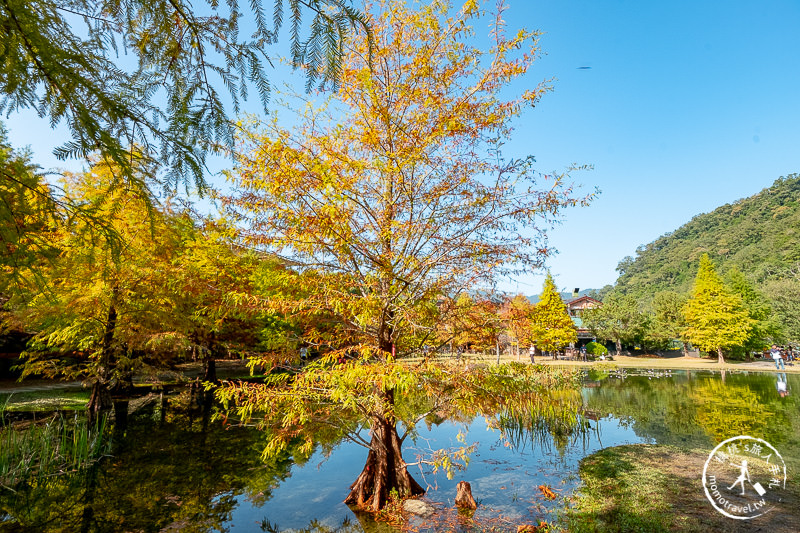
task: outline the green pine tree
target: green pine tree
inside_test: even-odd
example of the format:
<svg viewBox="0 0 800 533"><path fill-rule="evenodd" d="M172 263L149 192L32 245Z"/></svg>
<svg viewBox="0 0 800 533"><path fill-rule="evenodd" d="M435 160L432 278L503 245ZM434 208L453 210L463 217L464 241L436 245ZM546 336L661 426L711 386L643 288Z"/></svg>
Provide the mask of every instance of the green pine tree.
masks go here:
<svg viewBox="0 0 800 533"><path fill-rule="evenodd" d="M684 310L687 326L685 334L689 341L701 350L709 352L717 351L719 363L724 363L723 351L742 345L747 341L754 323L743 304L741 296L727 289L717 274L707 253L701 259L697 276L689 299Z"/></svg>
<svg viewBox="0 0 800 533"><path fill-rule="evenodd" d="M743 355L750 359L750 354L754 351L759 351L771 341L776 341L782 338L781 326L773 313L772 307L766 298L746 277L735 265L726 275L726 281L731 290L742 298L743 305L753 322L748 338L737 351L739 356Z"/></svg>
<svg viewBox="0 0 800 533"><path fill-rule="evenodd" d="M577 332L575 326L557 289L550 273L548 272L539 301L534 307L531 314L531 320L532 336L537 347L544 351L555 351L577 341Z"/></svg>

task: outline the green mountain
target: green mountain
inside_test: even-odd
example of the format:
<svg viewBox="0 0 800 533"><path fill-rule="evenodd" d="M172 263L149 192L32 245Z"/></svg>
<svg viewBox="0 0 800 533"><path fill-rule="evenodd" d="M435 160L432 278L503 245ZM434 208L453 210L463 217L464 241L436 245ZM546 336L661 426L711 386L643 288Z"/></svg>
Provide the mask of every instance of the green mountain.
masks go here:
<svg viewBox="0 0 800 533"><path fill-rule="evenodd" d="M690 290L696 275L701 255L708 252L718 273L723 276L734 267L738 268L759 291L767 298L786 329L787 338L800 338L800 175L793 174L775 181L772 186L753 196L720 207L712 212L699 215L675 231L662 236L651 243L637 248L635 257L626 257L618 265L619 276L613 291L633 295L646 305L658 291L668 290L685 293Z"/></svg>
<svg viewBox="0 0 800 533"><path fill-rule="evenodd" d="M758 286L771 280L786 277L800 266L800 175L794 174L775 181L773 185L750 197L720 207L712 212L699 215L675 231L664 235L651 243L637 248L635 258L625 257L616 268L620 274L616 283L616 290L644 297L661 290L688 291L696 275L700 257L704 253L709 253L720 275L735 266Z"/></svg>
<svg viewBox="0 0 800 533"><path fill-rule="evenodd" d="M596 292L594 289L585 289L578 292L560 292L559 295L563 301L567 302L578 297L589 295L588 296L594 297ZM540 294L526 296L532 304L537 304L540 298Z"/></svg>

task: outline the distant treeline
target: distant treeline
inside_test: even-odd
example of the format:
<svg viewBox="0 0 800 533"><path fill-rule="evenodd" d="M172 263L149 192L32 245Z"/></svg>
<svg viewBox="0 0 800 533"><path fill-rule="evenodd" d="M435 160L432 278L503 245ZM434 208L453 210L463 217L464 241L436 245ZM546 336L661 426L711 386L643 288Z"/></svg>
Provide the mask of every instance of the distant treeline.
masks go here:
<svg viewBox="0 0 800 533"><path fill-rule="evenodd" d="M774 340L786 342L800 342L800 175L793 174L775 181L772 186L750 197L720 207L709 213L698 215L675 231L637 248L635 257L625 257L618 265L619 276L615 285L606 287L598 293L601 298L613 293L634 297L644 309L651 308L658 292L668 291L680 294L689 294L697 274L701 256L707 253L723 279L728 279L733 271L740 271L752 286L768 303L773 320L780 326L780 332Z"/></svg>

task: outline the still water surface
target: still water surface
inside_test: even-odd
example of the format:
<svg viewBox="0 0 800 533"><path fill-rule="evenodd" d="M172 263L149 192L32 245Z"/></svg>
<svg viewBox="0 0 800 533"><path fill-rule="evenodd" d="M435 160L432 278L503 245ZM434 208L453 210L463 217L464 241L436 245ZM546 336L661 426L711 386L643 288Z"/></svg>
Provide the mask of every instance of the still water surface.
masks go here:
<svg viewBox="0 0 800 533"><path fill-rule="evenodd" d="M367 451L351 442L321 442L310 458L288 451L284 457L264 464L258 455L265 442L264 435L253 429L227 427L163 407L158 401L137 406L133 401L127 429L116 436L112 458L78 479L52 481L47 487L30 487L13 495L3 489L0 513L0 531L320 531L381 531L387 529L341 503L362 468ZM515 524L554 520L564 498L546 501L538 487L546 484L562 497L569 495L578 484L578 461L603 447L637 443L669 444L689 449L710 451L717 443L739 434L766 439L782 453L791 479L800 469L800 376L788 375L788 396L778 395L776 373L738 373L638 371L589 372L582 391L586 419L583 426L556 432L522 430L507 441L482 418L459 422L441 421L421 428L417 439L406 447L405 460L412 462L431 449L460 445L456 435L466 432L466 443L478 443L467 468L456 472L452 479L415 466L409 470L427 490L426 499L444 509L452 507L457 481L469 481L479 506L475 518L516 530Z"/></svg>

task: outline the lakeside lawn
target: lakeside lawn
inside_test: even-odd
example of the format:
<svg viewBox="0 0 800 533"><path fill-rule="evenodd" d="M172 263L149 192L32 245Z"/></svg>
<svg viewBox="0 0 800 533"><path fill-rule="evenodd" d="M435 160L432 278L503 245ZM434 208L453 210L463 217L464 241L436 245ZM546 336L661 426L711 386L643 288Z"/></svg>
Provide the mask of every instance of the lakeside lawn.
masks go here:
<svg viewBox="0 0 800 533"><path fill-rule="evenodd" d="M536 357L536 363L548 366L581 367L593 368L600 365L607 366L611 365L622 368L689 370L725 370L767 372L774 372L776 368L772 359L757 359L751 362L741 361L727 361L721 365L717 362L716 356L712 358L698 357L685 357L679 354L671 354L663 356L651 354L645 354L636 356L614 356L612 361L591 361L587 362L561 359L556 360L548 356ZM497 356L493 354L483 354L470 353L461 355L460 359L469 364L494 364L497 360ZM513 361L530 362L527 352L518 357L515 355L501 354L500 363ZM786 373L800 373L800 362L786 363ZM447 354L439 354L436 358L456 360L460 357ZM407 358L412 362L420 358Z"/></svg>
<svg viewBox="0 0 800 533"><path fill-rule="evenodd" d="M637 356L614 356L612 361L592 361L588 362L558 359L554 360L550 357L536 357L536 363L545 365L591 367L599 365L612 365L623 368L661 369L684 370L725 370L771 372L776 370L774 362L770 359L758 359L751 362L741 361L727 361L721 365L717 362L716 358L692 357L685 357L681 355L672 355L662 356L648 354ZM482 362L496 362L496 356L480 355L469 355L471 359ZM800 373L800 362L786 363L786 373ZM517 361L517 357L509 355L501 355L501 362ZM529 361L527 354L520 356L520 361L525 362Z"/></svg>
<svg viewBox="0 0 800 533"><path fill-rule="evenodd" d="M654 532L671 531L687 533L704 533L710 531L724 531L734 533L757 531L769 531L773 533L785 533L797 531L796 504L800 495L795 484L787 484L787 498L769 513L752 520L735 520L718 513L706 499L702 486L703 467L708 455L708 450L686 450L664 445L635 444L607 448L581 459L579 474L583 484L572 497L563 517L564 526L570 531L605 533L633 531L640 532Z"/></svg>

